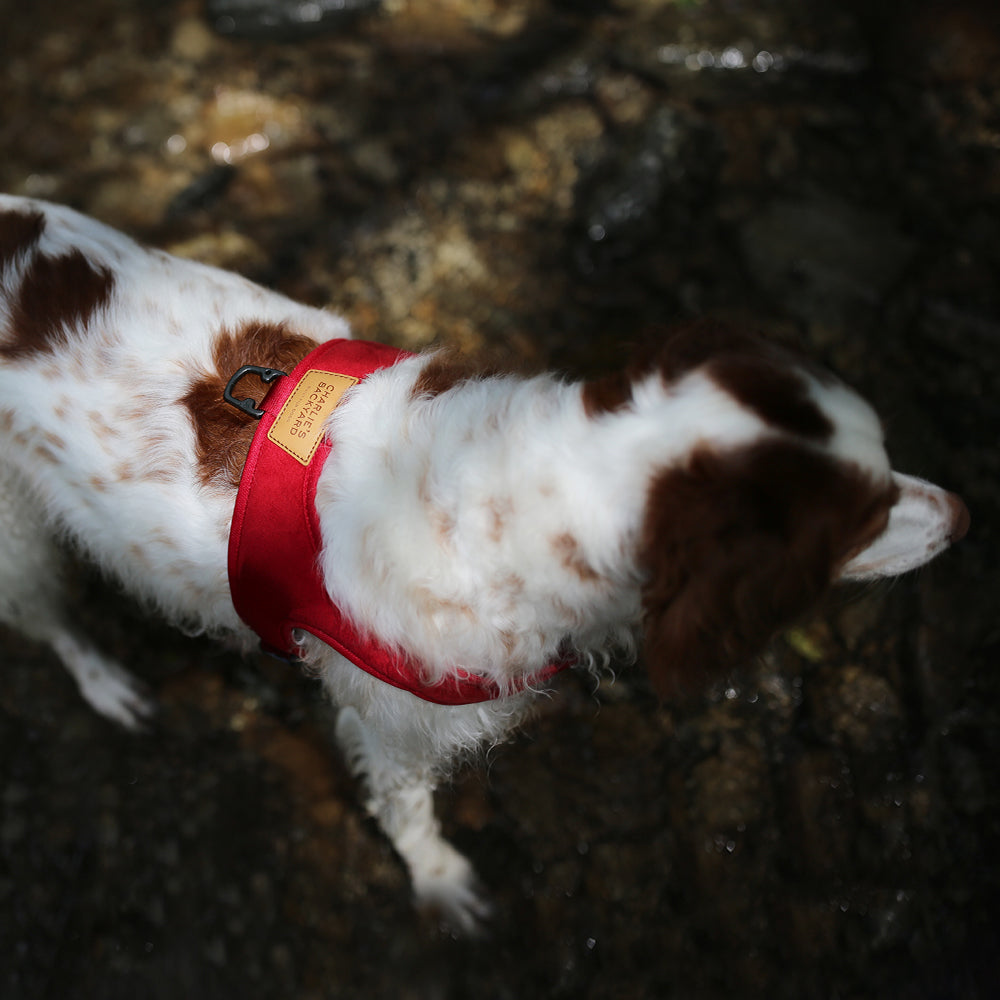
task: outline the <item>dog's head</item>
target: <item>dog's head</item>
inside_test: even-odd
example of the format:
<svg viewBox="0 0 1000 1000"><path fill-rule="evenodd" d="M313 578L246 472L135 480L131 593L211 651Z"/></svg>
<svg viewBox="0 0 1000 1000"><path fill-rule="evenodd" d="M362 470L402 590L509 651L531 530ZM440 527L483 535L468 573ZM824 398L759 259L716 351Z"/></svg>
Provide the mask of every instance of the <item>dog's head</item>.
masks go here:
<svg viewBox="0 0 1000 1000"><path fill-rule="evenodd" d="M864 400L829 376L773 346L717 326L700 325L683 330L624 378L593 384L588 405L605 410L629 405L638 384L655 372L670 391L699 393L704 401L687 410L704 426L704 434L652 477L639 544L646 660L655 684L663 693L752 658L779 629L809 609L835 580L895 575L924 563L966 533L969 518L961 499L930 484L891 472L878 419Z"/></svg>

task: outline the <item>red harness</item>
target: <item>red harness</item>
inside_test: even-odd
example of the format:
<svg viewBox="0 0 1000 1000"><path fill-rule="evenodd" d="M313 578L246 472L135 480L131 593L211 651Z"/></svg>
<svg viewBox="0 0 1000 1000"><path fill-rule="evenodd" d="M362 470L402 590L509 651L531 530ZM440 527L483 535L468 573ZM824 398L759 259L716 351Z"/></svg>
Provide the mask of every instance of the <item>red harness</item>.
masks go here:
<svg viewBox="0 0 1000 1000"><path fill-rule="evenodd" d="M241 619L259 635L264 650L291 660L298 656L292 630L301 629L322 640L369 674L427 701L445 705L471 704L494 699L503 693L493 681L466 671L433 684L425 682L419 662L384 646L355 627L332 602L323 585L318 565L321 541L315 498L317 480L333 445L322 433L324 422L348 389L371 373L412 355L378 343L341 339L322 344L304 358L287 377L272 369L244 366L230 379L225 399L260 419L242 473L230 534L228 568L232 600ZM236 400L231 393L238 379L251 372L273 384L258 409L251 399ZM532 683L544 681L569 663L558 660L534 676Z"/></svg>

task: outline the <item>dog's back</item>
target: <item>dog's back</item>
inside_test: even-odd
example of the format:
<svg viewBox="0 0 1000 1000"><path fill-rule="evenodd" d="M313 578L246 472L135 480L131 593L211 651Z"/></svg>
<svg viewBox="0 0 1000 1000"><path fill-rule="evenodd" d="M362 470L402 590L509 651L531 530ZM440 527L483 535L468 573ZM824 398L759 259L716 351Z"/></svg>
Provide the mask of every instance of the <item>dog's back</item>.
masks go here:
<svg viewBox="0 0 1000 1000"><path fill-rule="evenodd" d="M276 329L293 325L297 336L317 341L349 333L336 316L297 305L238 276L146 249L108 227L62 207L3 196L0 203L0 426L4 444L0 465L6 480L18 479L17 491L28 491L31 509L68 534L101 565L178 622L212 630L240 628L233 615L223 568L234 492L218 484L203 489L188 397L198 378L218 377L216 351L221 334L241 335L246 327Z"/></svg>

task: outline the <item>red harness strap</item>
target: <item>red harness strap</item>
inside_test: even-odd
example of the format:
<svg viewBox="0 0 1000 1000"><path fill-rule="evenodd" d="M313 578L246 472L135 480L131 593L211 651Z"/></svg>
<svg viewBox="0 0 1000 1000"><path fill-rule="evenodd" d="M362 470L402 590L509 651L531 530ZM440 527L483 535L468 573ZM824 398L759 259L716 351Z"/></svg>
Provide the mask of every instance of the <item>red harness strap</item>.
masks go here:
<svg viewBox="0 0 1000 1000"><path fill-rule="evenodd" d="M376 343L344 339L325 342L304 358L286 378L273 371L261 378L274 382L257 411L249 400L231 402L261 416L242 474L229 539L228 573L233 603L242 620L259 635L263 649L292 660L297 656L292 630L300 629L316 636L366 672L424 700L445 705L471 704L495 699L502 693L493 681L468 672L431 685L425 682L418 662L381 644L358 629L336 607L325 590L318 567L321 539L315 501L316 483L332 445L321 432L326 419L348 389L374 371L408 357L409 353ZM569 664L560 660L539 672L532 680L540 683ZM229 393L239 373L230 382Z"/></svg>

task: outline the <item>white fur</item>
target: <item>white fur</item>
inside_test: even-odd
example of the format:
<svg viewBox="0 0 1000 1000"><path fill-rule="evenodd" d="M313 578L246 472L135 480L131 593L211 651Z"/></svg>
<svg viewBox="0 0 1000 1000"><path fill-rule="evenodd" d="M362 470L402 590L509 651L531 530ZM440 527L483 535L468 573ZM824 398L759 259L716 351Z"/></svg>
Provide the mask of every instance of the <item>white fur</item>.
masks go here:
<svg viewBox="0 0 1000 1000"><path fill-rule="evenodd" d="M376 373L349 393L328 424L336 445L321 475L316 499L324 544L321 566L328 590L344 610L380 638L423 661L432 680L460 668L487 675L509 690L569 647L584 665L601 663L614 646L631 652L641 614L637 549L651 477L703 444L727 450L779 435L697 370L670 386L654 373L635 386L630 405L592 418L586 414L579 386L549 377L479 379L440 395L414 398L413 386L428 360L418 356ZM53 646L95 708L124 725L138 726L151 706L128 676L72 631L55 585L59 556L52 537L62 535L175 624L252 647L255 639L236 616L227 586L226 553L234 490L201 485L190 416L180 402L195 377L210 367L214 338L248 320L279 322L318 341L350 335L345 322L223 272L140 247L126 237L65 208L0 195L0 211L42 212L46 226L36 252L55 257L75 249L114 277L112 300L81 329L67 329L58 349L0 361L0 413L7 423L0 467L0 613L4 620ZM312 636L303 635L302 658L341 707L337 737L352 768L366 783L369 807L407 864L420 902L438 908L460 929L472 932L487 912L469 863L442 839L431 807L433 786L459 756L506 737L533 701L530 689L477 706L445 707L416 699L361 672ZM876 575L919 564L947 543L948 518L927 513L948 507L927 483L917 492L902 481L907 502L885 538L851 560L849 575ZM881 483L890 476L878 421L868 406L847 389L810 382L811 393L837 429L828 449ZM0 277L0 343L12 336L13 304L34 257L23 253Z"/></svg>
<svg viewBox="0 0 1000 1000"><path fill-rule="evenodd" d="M898 575L919 567L945 550L955 535L956 529L968 517L953 495L922 479L893 472L893 480L899 490L899 498L892 508L887 530L845 565L841 574L842 578L863 580Z"/></svg>

